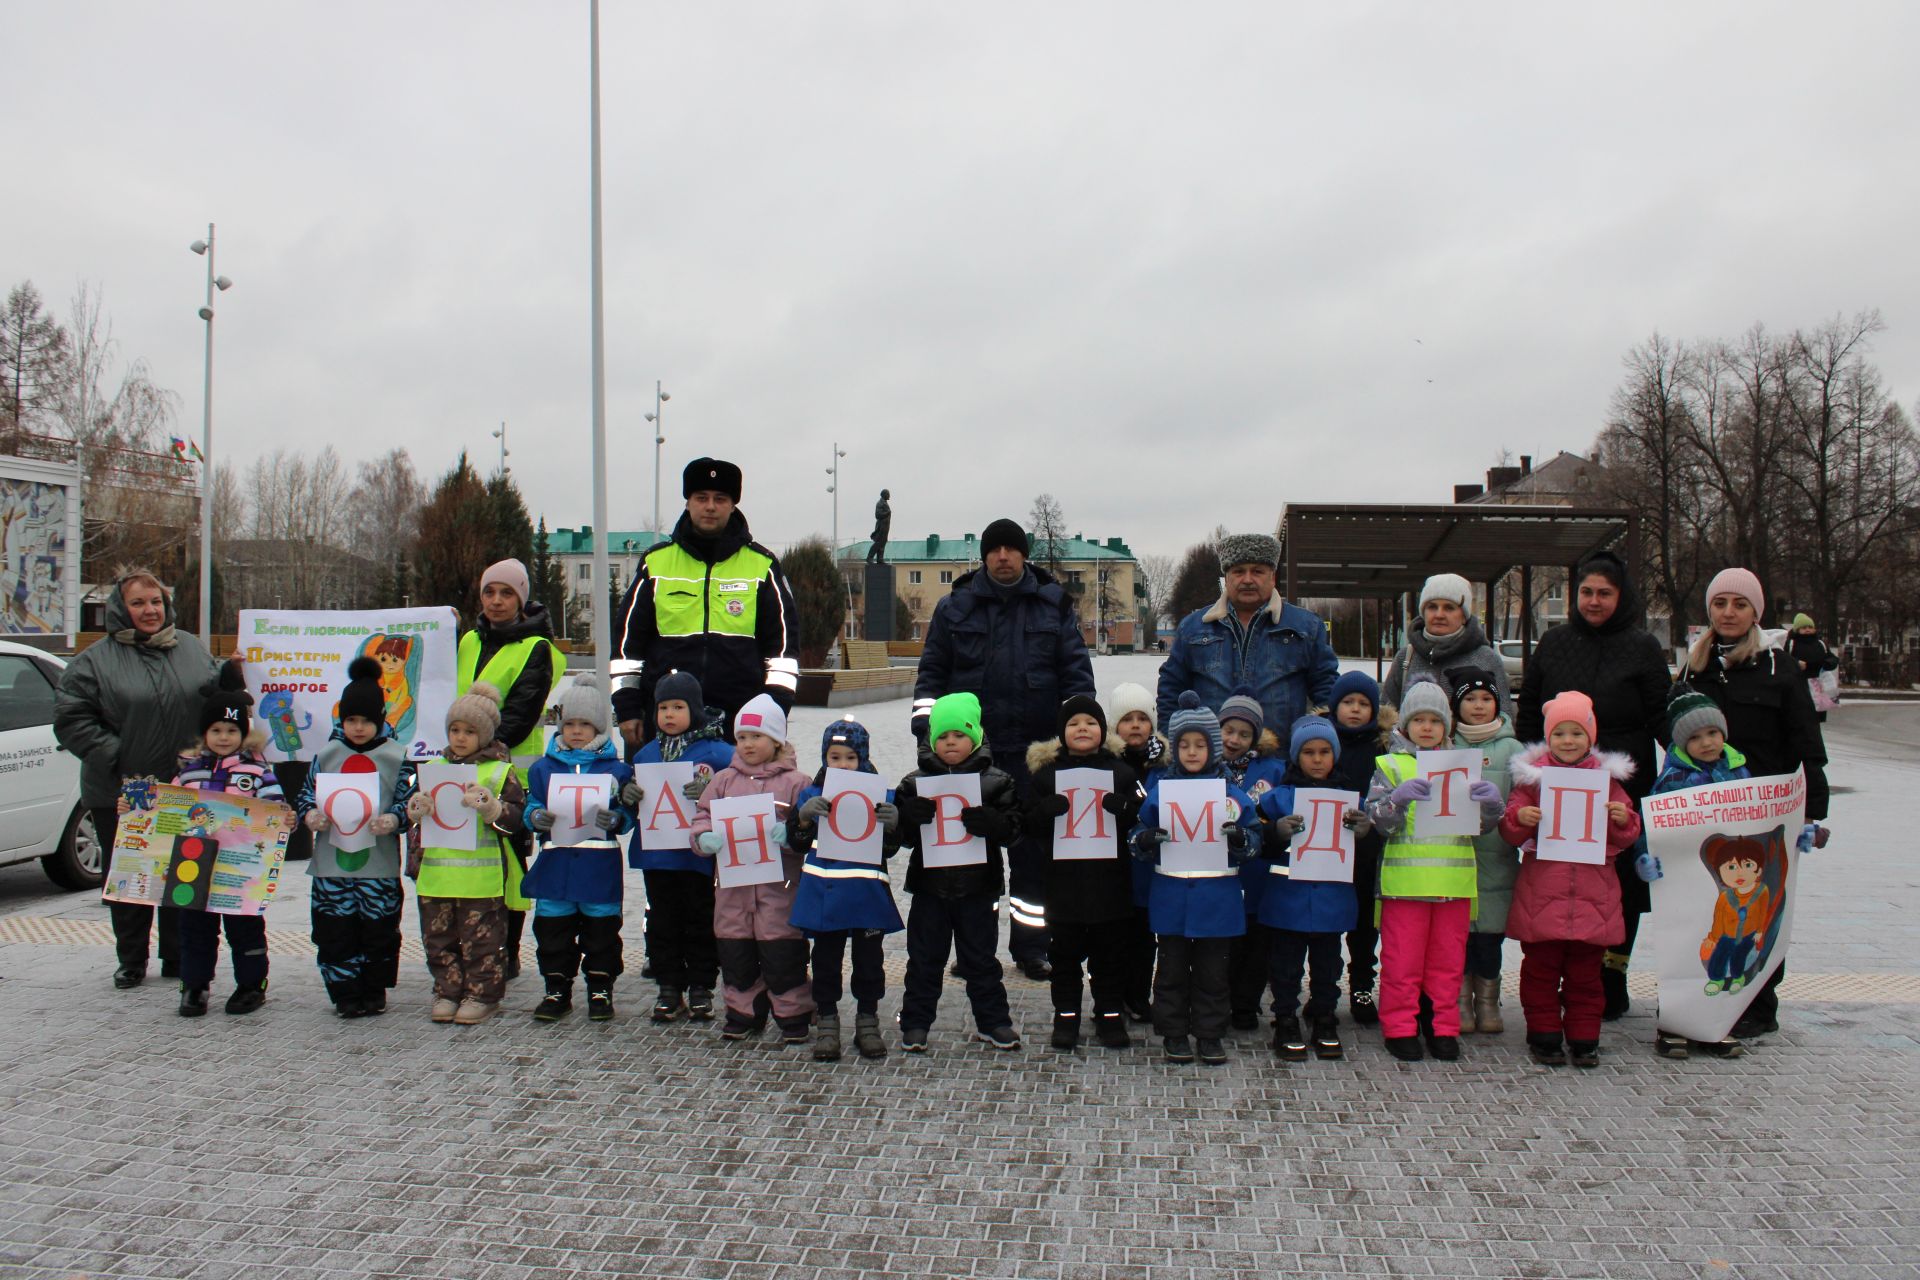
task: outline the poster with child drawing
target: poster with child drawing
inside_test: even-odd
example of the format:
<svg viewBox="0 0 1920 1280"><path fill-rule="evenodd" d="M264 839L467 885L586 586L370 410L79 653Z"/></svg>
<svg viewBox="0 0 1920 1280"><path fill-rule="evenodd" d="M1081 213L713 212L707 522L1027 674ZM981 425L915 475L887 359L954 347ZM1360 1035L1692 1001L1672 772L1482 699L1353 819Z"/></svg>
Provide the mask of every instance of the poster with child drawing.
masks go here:
<svg viewBox="0 0 1920 1280"><path fill-rule="evenodd" d="M220 914L263 915L276 890L294 820L291 809L281 803L143 780L130 780L122 791L131 808L119 821L102 896L110 901L186 907Z"/></svg>
<svg viewBox="0 0 1920 1280"><path fill-rule="evenodd" d="M365 611L306 611L242 610L239 619L239 643L244 659L248 688L254 692L268 738L264 754L270 760L309 759L336 727L339 695L346 685L348 664L363 656L378 663L388 732L406 746L409 760L432 760L445 745L444 718L456 690L458 616L448 607Z"/></svg>
<svg viewBox="0 0 1920 1280"><path fill-rule="evenodd" d="M1806 818L1805 774L1799 773L1716 783L1648 797L1642 804L1649 851L1662 860L1664 876L1651 885L1652 929L1658 963L1660 1028L1701 1042L1724 1039L1773 972L1784 962L1791 931L1799 855L1792 845Z"/></svg>

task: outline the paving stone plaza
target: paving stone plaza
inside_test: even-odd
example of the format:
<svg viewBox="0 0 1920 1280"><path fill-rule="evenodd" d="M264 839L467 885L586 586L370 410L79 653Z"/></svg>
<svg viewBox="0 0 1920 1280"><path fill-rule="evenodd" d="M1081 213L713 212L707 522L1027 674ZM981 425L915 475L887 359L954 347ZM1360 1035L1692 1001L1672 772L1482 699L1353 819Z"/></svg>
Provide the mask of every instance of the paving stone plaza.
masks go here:
<svg viewBox="0 0 1920 1280"><path fill-rule="evenodd" d="M1804 875L1779 1031L1738 1060L1668 1062L1652 1055L1651 983L1637 978L1635 1013L1607 1027L1598 1071L1547 1070L1526 1060L1509 944L1506 1034L1467 1038L1462 1062L1394 1063L1373 1033L1353 1034L1345 1062L1277 1063L1260 1033L1239 1033L1227 1067L1167 1067L1154 1047L1057 1055L1044 1047L1049 1001L1041 984L1008 979L1026 1049L1009 1055L966 1041L965 996L950 980L927 1057L902 1055L893 1039L901 937L890 939L889 1058L816 1065L804 1047L721 1043L714 1025L651 1026L640 965L638 874L629 881L627 956L616 1021L534 1024L535 979L514 983L505 1015L475 1029L428 1024L428 982L411 919L402 982L387 1016L344 1023L332 1017L307 944L306 874L295 864L270 915L273 979L267 1007L243 1019L220 1015L225 959L212 1017L179 1019L170 983L114 992L110 927L95 895L55 893L35 864L0 870L0 1060L7 1064L0 1142L0 1276L177 1278L408 1277L509 1280L572 1276L1086 1278L1318 1274L1521 1277L1891 1277L1920 1275L1920 872L1913 857L1912 798L1920 784L1920 706L1852 703L1829 719L1834 841ZM876 765L892 778L910 767L905 701L860 709L876 730ZM1098 659L1099 685L1152 677L1152 659ZM799 711L792 734L812 770L825 711Z"/></svg>

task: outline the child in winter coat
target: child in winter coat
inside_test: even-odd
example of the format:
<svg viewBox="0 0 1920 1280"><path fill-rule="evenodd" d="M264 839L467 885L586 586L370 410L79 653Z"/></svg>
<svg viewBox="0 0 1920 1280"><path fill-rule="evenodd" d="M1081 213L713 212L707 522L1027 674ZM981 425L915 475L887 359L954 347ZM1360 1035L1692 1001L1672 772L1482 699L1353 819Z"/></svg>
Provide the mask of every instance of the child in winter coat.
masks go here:
<svg viewBox="0 0 1920 1280"><path fill-rule="evenodd" d="M534 922L537 963L547 990L533 1017L540 1022L555 1022L572 1009L572 985L576 971L585 973L589 1019L603 1022L613 1017L612 985L623 969L621 934L624 876L618 836L633 826L632 773L610 736L610 701L593 674L582 672L555 703L558 732L531 767L522 821L544 846L521 884L523 893L536 900ZM591 810L591 834L563 847L550 839L562 815L555 807L554 781L578 775L608 776L610 804Z"/></svg>
<svg viewBox="0 0 1920 1280"><path fill-rule="evenodd" d="M823 732L822 766L811 784L800 792L792 839L807 852L790 920L812 938L812 992L816 1010L814 1059L836 1061L843 1055L837 1005L842 993L843 959L852 950L852 990L856 1004L855 1048L864 1059L885 1058L887 1049L879 1028L878 1007L885 990L883 943L885 935L905 928L894 901L884 861L898 849L898 810L889 798L874 804L872 820L882 833L880 865L822 857L816 846L820 822L833 820L833 806L823 792L828 768L872 774L869 730L850 715L829 724ZM861 838L860 808L861 800L842 801L843 820L853 827L849 838Z"/></svg>
<svg viewBox="0 0 1920 1280"><path fill-rule="evenodd" d="M710 861L692 850L647 850L637 834L629 843L628 864L642 870L647 900L645 919L646 949L658 990L651 1021L668 1024L684 1014L694 1021L711 1021L719 963L714 934L714 875ZM702 686L691 673L674 670L654 685L654 736L633 755L634 765L684 762L694 767L694 778L683 786L680 796L650 795L636 780L632 805L650 814L666 804L685 814L694 807L712 776L732 763L733 748L726 740L724 714L705 706Z"/></svg>
<svg viewBox="0 0 1920 1280"><path fill-rule="evenodd" d="M514 772L506 746L497 740L501 702L499 689L478 681L450 704L446 719L448 743L442 758L448 763L477 765L478 781L464 789L461 804L477 812L480 827L475 851L425 845L418 826L433 808L430 798L417 790L407 802L407 815L415 825L410 871L416 874L423 949L434 980L434 999L430 1014L432 1022L476 1026L494 1015L504 994L509 860L515 857L509 841L521 831L525 791Z"/></svg>
<svg viewBox="0 0 1920 1280"><path fill-rule="evenodd" d="M1121 745L1121 757L1138 780L1142 793L1171 757L1170 743L1155 728L1156 695L1137 683L1125 682L1116 686L1108 696L1105 708L1109 725ZM1156 944L1149 921L1148 896L1152 879L1152 865L1129 858L1134 914L1125 927L1123 1005L1131 1022L1146 1023L1151 1020L1151 993Z"/></svg>
<svg viewBox="0 0 1920 1280"><path fill-rule="evenodd" d="M1160 805L1161 786L1172 780L1224 779L1219 720L1191 690L1184 692L1169 722L1174 748L1173 762L1149 789L1132 838L1133 856L1155 864L1149 902L1152 925L1160 943L1152 1014L1168 1062L1190 1063L1197 1054L1209 1066L1227 1061L1223 1040L1230 1021L1230 939L1243 933L1247 919L1237 870L1174 870L1161 865L1162 847L1172 837ZM1225 835L1230 864L1239 864L1259 851L1257 821L1251 801L1237 787L1226 785Z"/></svg>
<svg viewBox="0 0 1920 1280"><path fill-rule="evenodd" d="M994 766L985 746L978 698L970 693L954 693L936 700L930 707L927 744L920 756L919 768L902 779L895 790L900 840L912 853L905 887L913 896L907 923L908 958L900 1020L901 1046L909 1052L926 1052L950 950L956 952L979 1039L1002 1051L1020 1049L995 951L998 929L995 910L1003 886L1003 849L1017 832L1019 811L1013 778ZM938 823L936 839L948 833L956 818L966 833L986 841L986 862L957 865L927 865L923 828ZM922 779L965 774L979 775L981 801L955 810L951 801L939 804L918 794Z"/></svg>
<svg viewBox="0 0 1920 1280"><path fill-rule="evenodd" d="M1362 671L1349 671L1338 676L1330 696L1331 714L1339 739L1339 749L1330 785L1366 797L1372 780L1377 757L1390 749L1391 726L1396 722L1395 708L1382 706L1378 682ZM1375 994L1379 937L1373 914L1384 835L1369 826L1365 833L1357 833L1354 890L1358 907L1356 925L1347 933L1349 1010L1356 1025L1373 1026L1380 1022Z"/></svg>
<svg viewBox="0 0 1920 1280"><path fill-rule="evenodd" d="M721 1036L732 1041L760 1035L770 1011L786 1044L806 1043L815 1006L807 981L807 942L791 919L801 859L789 843L789 827L806 777L796 769L784 712L770 696L761 693L749 701L734 718L735 748L730 765L716 774L702 792L692 826L696 851L712 861L727 847L723 836L713 829L712 804L722 798L763 794L775 797L775 819L765 837L779 848L784 876L780 882L715 888L713 925L724 986L726 1013Z"/></svg>
<svg viewBox="0 0 1920 1280"><path fill-rule="evenodd" d="M1497 1035L1505 1029L1500 1010L1502 954L1507 919L1518 868L1518 853L1497 830L1482 834L1476 841L1478 909L1466 949L1467 980L1461 991L1461 1030ZM1481 751L1481 778L1498 786L1503 804L1511 788L1510 761L1522 750L1509 717L1500 710L1498 685L1482 667L1464 666L1451 668L1444 674L1451 689L1454 715L1453 747Z"/></svg>
<svg viewBox="0 0 1920 1280"><path fill-rule="evenodd" d="M253 730L250 709L253 701L244 688L238 661L231 661L222 668L216 683L203 690L198 748L182 753L172 785L243 796L258 801L283 802L282 792L271 765L257 754L265 736ZM244 1015L263 1005L269 975L264 915L223 914L201 909L181 908L179 915L181 994L178 1012L183 1017L201 1017L208 1011L208 991L214 975L219 941L223 928L233 963L236 988L225 1004L227 1014ZM130 805L123 793L118 804L123 815Z"/></svg>
<svg viewBox="0 0 1920 1280"><path fill-rule="evenodd" d="M1252 688L1243 685L1236 688L1217 711L1222 735L1224 773L1229 783L1244 792L1255 807L1278 784L1288 767L1277 734L1263 726L1263 710ZM1267 867L1258 859L1249 859L1239 868L1246 915L1246 931L1230 943L1230 1026L1239 1031L1258 1027L1262 997L1269 984L1269 932L1259 918L1259 904L1268 878Z"/></svg>
<svg viewBox="0 0 1920 1280"><path fill-rule="evenodd" d="M1605 948L1623 941L1625 929L1615 858L1638 838L1641 823L1621 783L1634 771L1631 759L1623 754L1595 752L1598 731L1590 698L1569 690L1542 707L1547 742L1527 747L1511 764L1514 783L1501 824L1501 835L1523 851L1508 922L1508 934L1523 943L1521 994L1531 1055L1543 1065L1596 1067L1604 997L1600 978ZM1604 770L1609 776L1604 865L1538 859L1535 842L1542 818L1540 782L1544 767Z"/></svg>
<svg viewBox="0 0 1920 1280"><path fill-rule="evenodd" d="M1125 844L1142 796L1134 774L1121 758L1118 740L1109 736L1105 709L1091 696L1077 695L1061 703L1058 737L1028 748L1029 799L1022 817L1026 835L1048 851L1049 956L1054 1014L1051 1048L1068 1053L1079 1046L1083 963L1092 992L1096 1034L1100 1044L1113 1050L1131 1046L1123 1005L1128 929L1133 919L1131 863ZM1083 835L1111 831L1112 845L1100 858L1060 858L1054 855L1053 839L1062 816ZM1098 806L1057 793L1057 773L1078 768L1109 774L1108 790Z"/></svg>
<svg viewBox="0 0 1920 1280"><path fill-rule="evenodd" d="M1423 677L1409 684L1402 698L1400 730L1391 737L1391 750L1378 758L1368 794L1367 813L1376 828L1386 833L1378 884L1381 943L1381 1026L1388 1051L1403 1062L1421 1059L1420 996L1425 995L1433 1007L1431 1029L1425 1033L1425 1049L1444 1062L1458 1059L1459 993L1465 967L1466 945L1476 900L1476 854L1472 837L1424 835L1417 832L1418 805L1431 801L1430 782L1417 776L1416 751L1448 749L1452 725L1449 698L1438 684ZM1480 833L1491 830L1502 810L1498 786L1484 779L1472 784L1468 797L1480 810Z"/></svg>
<svg viewBox="0 0 1920 1280"><path fill-rule="evenodd" d="M1301 1029L1299 997L1303 972L1310 972L1310 993L1305 1009L1317 1058L1339 1059L1344 1053L1337 1025L1342 936L1353 929L1359 912L1352 882L1293 880L1291 876L1290 842L1306 828L1305 818L1295 813L1295 792L1301 788L1339 789L1335 768L1342 749L1335 724L1318 716L1303 716L1294 723L1289 749L1290 763L1281 783L1263 796L1256 807L1273 834L1262 842L1261 868L1270 879L1261 897L1260 918L1269 931L1271 980L1277 997L1273 1049L1282 1060L1301 1061L1307 1057L1307 1040ZM1358 837L1371 832L1371 824L1358 804L1364 793L1355 791L1356 805L1343 815L1343 821Z"/></svg>
<svg viewBox="0 0 1920 1280"><path fill-rule="evenodd" d="M1668 718L1672 734L1662 770L1650 791L1656 795L1698 786L1751 778L1742 753L1726 741L1727 721L1719 706L1710 698L1682 685L1668 703ZM1695 1049L1714 1057L1741 1057L1745 1049L1739 1040L1729 1037L1713 1042L1696 1042L1658 1027L1657 1013L1655 1051L1666 1058L1685 1059ZM1636 870L1648 883L1663 876L1660 858L1647 852L1636 860Z"/></svg>
<svg viewBox="0 0 1920 1280"><path fill-rule="evenodd" d="M371 657L358 657L348 666L349 679L338 699L338 725L317 753L294 805L296 815L314 834L308 873L312 876L311 931L319 970L339 1017L376 1016L385 1012L388 991L397 984L401 941L400 917L403 906L400 835L416 780L404 745L391 735L380 663ZM330 818L318 805L316 779L323 774L368 774L378 776L377 813L368 824L375 841L369 849L348 851L334 847Z"/></svg>

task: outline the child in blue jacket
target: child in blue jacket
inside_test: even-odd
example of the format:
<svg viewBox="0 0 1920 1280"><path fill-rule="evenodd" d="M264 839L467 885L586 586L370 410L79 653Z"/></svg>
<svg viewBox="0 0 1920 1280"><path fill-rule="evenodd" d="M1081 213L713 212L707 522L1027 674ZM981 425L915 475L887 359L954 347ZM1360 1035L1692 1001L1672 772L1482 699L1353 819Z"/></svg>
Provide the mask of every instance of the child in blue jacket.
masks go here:
<svg viewBox="0 0 1920 1280"><path fill-rule="evenodd" d="M1278 785L1288 766L1276 733L1264 726L1264 711L1250 686L1238 686L1219 709L1225 775L1229 784L1242 790L1258 811L1262 798ZM1259 918L1260 901L1268 877L1266 868L1258 859L1250 859L1239 868L1246 915L1246 932L1230 945L1231 1026L1238 1031L1258 1027L1263 995L1269 984L1269 931Z"/></svg>
<svg viewBox="0 0 1920 1280"><path fill-rule="evenodd" d="M843 1052L837 1004L842 992L842 963L850 945L852 953L852 990L856 1003L855 1048L864 1059L884 1058L887 1050L879 1028L878 1006L885 989L883 938L905 928L893 898L883 860L897 851L898 814L889 789L884 800L874 807L874 818L882 832L882 865L823 858L815 847L820 822L826 821L831 807L823 791L828 767L877 774L870 760L870 736L867 729L850 715L827 726L822 737L823 764L810 785L798 792L792 843L807 852L789 921L812 937L811 969L816 1018L813 1057L820 1061L838 1060Z"/></svg>
<svg viewBox="0 0 1920 1280"><path fill-rule="evenodd" d="M1662 770L1650 791L1656 795L1711 783L1745 780L1751 776L1742 754L1726 741L1727 722L1718 705L1704 695L1683 687L1668 703L1668 716L1673 735ZM1731 1037L1715 1042L1696 1042L1658 1028L1656 1015L1656 1052L1665 1058L1686 1059L1694 1048L1713 1057L1737 1057L1745 1051L1740 1041ZM1648 883L1664 875L1660 859L1645 850L1645 832L1634 868Z"/></svg>
<svg viewBox="0 0 1920 1280"><path fill-rule="evenodd" d="M522 893L536 900L534 928L537 961L548 990L533 1015L541 1022L557 1021L571 1010L573 977L584 968L590 1019L602 1022L613 1017L612 985L623 969L620 931L623 911L623 870L618 836L633 826L631 802L624 793L634 777L610 737L611 703L593 676L582 673L555 704L560 730L530 769L523 823L544 846L523 881ZM610 804L591 813L593 835L563 847L550 843L559 815L549 804L554 779L583 774L610 777Z"/></svg>
<svg viewBox="0 0 1920 1280"><path fill-rule="evenodd" d="M669 1023L684 1015L695 1021L713 1020L713 992L720 970L714 932L713 862L690 849L645 851L637 834L629 843L628 864L643 871L647 902L644 924L646 949L658 990L651 1016L655 1023ZM676 670L663 677L654 687L654 736L633 755L634 765L685 762L695 767L694 779L683 787L680 808L689 820L708 780L732 763L733 749L726 739L724 715L705 706L702 686L691 673ZM636 783L629 799L636 808L650 813L655 805L674 802L669 797L651 796Z"/></svg>
<svg viewBox="0 0 1920 1280"><path fill-rule="evenodd" d="M1269 879L1259 907L1260 921L1271 930L1270 968L1277 999L1273 1050L1284 1061L1302 1061L1308 1056L1298 1006L1303 971L1310 974L1309 997L1305 1007L1316 1057L1333 1060L1344 1055L1336 1018L1342 968L1341 941L1358 923L1358 906L1354 882L1292 880L1290 842L1305 829L1305 818L1294 813L1296 790L1303 788L1341 789L1334 770L1340 754L1340 734L1333 723L1315 715L1296 720L1288 749L1291 762L1281 783L1258 802L1259 815L1270 823L1260 862ZM1355 831L1357 839L1372 829L1357 800L1343 817L1344 824Z"/></svg>
<svg viewBox="0 0 1920 1280"><path fill-rule="evenodd" d="M1162 785L1173 780L1224 779L1219 721L1192 691L1186 691L1168 724L1175 751L1167 771L1151 785L1132 838L1134 856L1156 864L1149 896L1150 921L1160 943L1153 1006L1155 1030L1162 1038L1168 1062L1192 1062L1196 1053L1209 1066L1227 1061L1223 1040L1230 1022L1230 940L1245 933L1244 897L1236 870L1176 871L1161 865L1161 847L1173 835L1163 824L1159 798ZM1258 852L1258 832L1252 803L1243 791L1226 783L1226 837L1230 863L1237 864Z"/></svg>

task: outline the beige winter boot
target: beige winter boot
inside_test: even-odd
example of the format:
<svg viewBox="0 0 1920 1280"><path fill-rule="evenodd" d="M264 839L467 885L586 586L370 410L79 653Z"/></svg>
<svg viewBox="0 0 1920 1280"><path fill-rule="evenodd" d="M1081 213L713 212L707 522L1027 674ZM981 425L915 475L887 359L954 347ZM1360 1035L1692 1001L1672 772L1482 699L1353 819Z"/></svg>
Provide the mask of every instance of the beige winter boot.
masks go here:
<svg viewBox="0 0 1920 1280"><path fill-rule="evenodd" d="M1478 1032L1486 1034L1498 1034L1504 1031L1504 1024L1500 1009L1501 985L1499 978L1483 978L1475 977L1471 980L1474 1017Z"/></svg>
<svg viewBox="0 0 1920 1280"><path fill-rule="evenodd" d="M1459 1003L1460 1027L1462 1034L1472 1034L1475 1028L1473 996L1475 980L1469 975L1463 975Z"/></svg>

